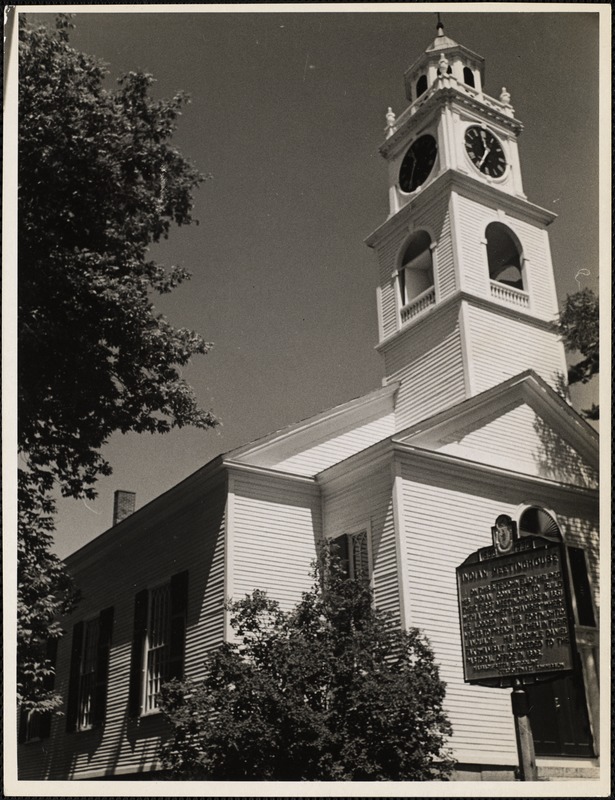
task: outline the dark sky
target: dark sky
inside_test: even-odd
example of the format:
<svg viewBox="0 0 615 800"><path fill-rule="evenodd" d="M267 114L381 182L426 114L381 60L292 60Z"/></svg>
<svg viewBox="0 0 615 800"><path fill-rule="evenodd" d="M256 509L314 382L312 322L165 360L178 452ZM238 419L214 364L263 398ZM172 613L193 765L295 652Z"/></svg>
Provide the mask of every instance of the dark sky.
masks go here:
<svg viewBox="0 0 615 800"><path fill-rule="evenodd" d="M184 373L204 406L213 410L223 424L216 432L184 430L163 437L116 435L105 450L115 473L99 481L97 501L61 501L56 552L64 556L110 526L113 490L119 488L136 491L140 507L221 452L379 387L382 375L380 358L373 349L377 339L375 300L376 258L362 240L384 220L388 211L385 161L378 154L389 104L398 114L406 107L402 74L435 37L435 14L420 4L405 13L322 13L316 5L314 13L78 13L72 45L109 63L112 79L129 70L144 69L157 77L156 93L166 97L181 89L192 95L174 142L203 172L214 175L196 193L196 213L201 225L179 229L153 255L166 264L179 263L192 271L193 279L157 304L176 326L195 328L216 345L207 357L198 357ZM444 13L445 33L486 58L486 92L496 98L505 85L525 129L520 140L522 175L528 199L560 215L549 229L559 298L584 286L598 289L598 14L585 4L582 13L482 13L474 13Z"/></svg>

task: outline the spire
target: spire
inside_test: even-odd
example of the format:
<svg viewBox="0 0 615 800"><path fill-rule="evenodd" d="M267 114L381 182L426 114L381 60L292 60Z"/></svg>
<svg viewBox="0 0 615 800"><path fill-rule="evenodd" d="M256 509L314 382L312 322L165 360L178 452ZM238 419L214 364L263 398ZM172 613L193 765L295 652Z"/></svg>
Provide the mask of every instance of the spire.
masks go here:
<svg viewBox="0 0 615 800"><path fill-rule="evenodd" d="M436 11L437 15L437 36L443 36L444 34L444 28L443 24L441 20L440 13Z"/></svg>
<svg viewBox="0 0 615 800"><path fill-rule="evenodd" d="M484 75L484 59L464 46L459 44L446 34L440 13L436 11L436 35L425 50L404 73L404 79L407 99L413 102L421 95L432 87L439 76L454 81L450 86L465 91L464 86L481 92Z"/></svg>
<svg viewBox="0 0 615 800"><path fill-rule="evenodd" d="M456 42L448 37L444 33L444 26L441 19L440 13L436 11L437 15L437 33L436 37L432 43L427 49L426 52L431 52L452 47L458 46Z"/></svg>

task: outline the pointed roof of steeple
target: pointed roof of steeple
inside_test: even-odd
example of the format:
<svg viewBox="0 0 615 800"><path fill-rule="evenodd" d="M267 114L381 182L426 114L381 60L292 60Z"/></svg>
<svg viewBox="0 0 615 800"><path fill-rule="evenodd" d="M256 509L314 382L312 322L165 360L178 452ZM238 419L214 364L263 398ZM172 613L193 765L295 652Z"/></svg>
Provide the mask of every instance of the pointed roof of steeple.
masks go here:
<svg viewBox="0 0 615 800"><path fill-rule="evenodd" d="M412 87L420 72L424 71L430 64L437 67L439 59L444 56L450 59L457 57L472 68L480 70L481 81L484 85L484 58L445 35L443 24L438 13L437 35L433 41L404 73L404 77L406 85L406 95L410 100L413 96Z"/></svg>
<svg viewBox="0 0 615 800"><path fill-rule="evenodd" d="M431 53L453 47L459 46L459 44L444 34L444 27L439 15L438 13L437 35L433 42L426 48L425 53Z"/></svg>

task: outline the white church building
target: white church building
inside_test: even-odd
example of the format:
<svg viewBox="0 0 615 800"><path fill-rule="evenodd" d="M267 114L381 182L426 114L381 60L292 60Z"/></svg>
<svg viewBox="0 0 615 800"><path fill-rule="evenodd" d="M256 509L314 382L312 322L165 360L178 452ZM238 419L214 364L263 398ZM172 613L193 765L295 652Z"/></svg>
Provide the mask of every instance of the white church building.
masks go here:
<svg viewBox="0 0 615 800"><path fill-rule="evenodd" d="M385 373L381 388L217 458L71 555L66 561L84 595L80 605L66 621L57 656L56 687L65 699L64 714L45 726L22 726L19 760L19 779L148 778L159 769L159 744L167 729L156 704L160 682L174 674L202 678L205 656L232 635L224 600L262 589L290 609L310 585L309 568L321 538L348 536L351 570L368 569L377 606L392 613L402 628L419 627L428 636L447 687L445 706L454 730L450 743L458 763L456 779L513 779L518 758L509 690L464 683L455 569L470 553L491 543L491 527L499 514L510 515L522 534L545 533L566 543L578 657L573 674L530 689L536 755L540 776L596 777L599 753L598 630L598 435L561 396L567 370L563 346L552 324L558 310L547 228L555 217L524 195L517 137L522 129L505 88L496 99L483 92L484 59L446 36L441 26L435 39L404 75L408 106L397 118L389 109L386 138L380 149L388 169L389 216L366 240L377 256L379 343Z"/></svg>

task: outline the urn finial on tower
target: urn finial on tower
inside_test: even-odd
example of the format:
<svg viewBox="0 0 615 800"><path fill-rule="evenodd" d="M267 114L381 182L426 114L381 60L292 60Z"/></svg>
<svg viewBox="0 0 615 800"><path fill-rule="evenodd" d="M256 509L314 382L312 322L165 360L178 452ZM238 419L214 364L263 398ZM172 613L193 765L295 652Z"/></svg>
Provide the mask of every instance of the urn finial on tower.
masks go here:
<svg viewBox="0 0 615 800"><path fill-rule="evenodd" d="M396 117L395 113L393 112L392 107L388 107L386 118L386 122L387 124L385 129L386 137L388 138L393 135L396 129L395 127Z"/></svg>
<svg viewBox="0 0 615 800"><path fill-rule="evenodd" d="M504 105L510 105L511 96L509 92L507 91L506 87L503 87L501 91L499 99Z"/></svg>

